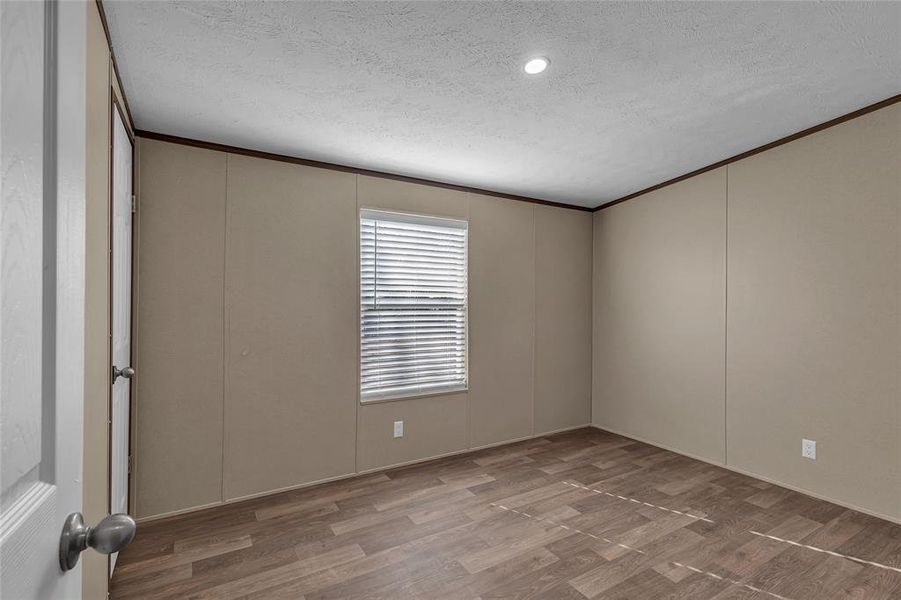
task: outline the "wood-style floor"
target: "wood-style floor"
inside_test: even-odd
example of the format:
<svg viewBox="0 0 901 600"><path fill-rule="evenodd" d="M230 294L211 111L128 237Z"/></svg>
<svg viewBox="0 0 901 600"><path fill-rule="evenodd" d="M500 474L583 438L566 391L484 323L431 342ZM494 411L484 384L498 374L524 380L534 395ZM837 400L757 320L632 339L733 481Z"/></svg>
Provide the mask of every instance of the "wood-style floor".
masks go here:
<svg viewBox="0 0 901 600"><path fill-rule="evenodd" d="M875 518L616 435L585 429L217 508L139 526L136 540L121 554L111 589L115 600L177 598L313 599L332 598L402 599L483 598L760 600L883 599L901 599L901 527Z"/></svg>

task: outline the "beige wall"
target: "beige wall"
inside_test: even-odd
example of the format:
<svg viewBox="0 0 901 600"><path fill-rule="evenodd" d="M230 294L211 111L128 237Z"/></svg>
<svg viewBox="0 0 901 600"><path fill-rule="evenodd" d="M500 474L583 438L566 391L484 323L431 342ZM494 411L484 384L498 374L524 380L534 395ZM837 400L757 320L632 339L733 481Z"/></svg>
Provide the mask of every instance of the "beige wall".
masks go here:
<svg viewBox="0 0 901 600"><path fill-rule="evenodd" d="M899 384L901 353L901 276L899 254L901 239L901 105L890 107L729 166L728 387L727 457L731 465L881 514L901 519L901 388ZM818 441L816 463L800 457L801 437Z"/></svg>
<svg viewBox="0 0 901 600"><path fill-rule="evenodd" d="M899 260L901 193L901 105L895 105L596 213L594 249L594 424L896 520L901 519L901 350L901 264ZM819 442L816 462L799 456L802 436Z"/></svg>
<svg viewBox="0 0 901 600"><path fill-rule="evenodd" d="M528 436L533 433L533 358L535 265L534 240L534 206L526 203L474 196L470 204L470 304L469 321L470 355L470 443L477 447Z"/></svg>
<svg viewBox="0 0 901 600"><path fill-rule="evenodd" d="M588 423L590 406L589 336L591 215L584 212L499 199L466 192L314 168L139 139L139 257L137 461L136 489L138 516L144 518L255 495ZM360 405L358 401L358 209L365 207L464 218L470 222L470 389L466 392ZM393 439L393 421L405 420L405 437Z"/></svg>
<svg viewBox="0 0 901 600"><path fill-rule="evenodd" d="M594 214L594 294L593 407L594 423L607 429L655 442L684 453L719 462L724 460L724 424L726 169L718 169Z"/></svg>
<svg viewBox="0 0 901 600"><path fill-rule="evenodd" d="M591 397L591 287L592 255L586 250L592 247L592 221L579 212L560 210L544 206L535 206L535 262L534 407L534 428L536 433L553 431L590 422L591 405L583 399Z"/></svg>
<svg viewBox="0 0 901 600"><path fill-rule="evenodd" d="M138 263L139 292L136 315L137 325L134 413L134 452L135 510L138 517L217 503L222 498L224 381L224 300L226 155L217 152L138 141L139 248Z"/></svg>
<svg viewBox="0 0 901 600"><path fill-rule="evenodd" d="M225 286L227 335L225 414L224 499L233 499L354 472L355 451L356 335L356 224L355 175L233 155L227 155L227 194Z"/></svg>

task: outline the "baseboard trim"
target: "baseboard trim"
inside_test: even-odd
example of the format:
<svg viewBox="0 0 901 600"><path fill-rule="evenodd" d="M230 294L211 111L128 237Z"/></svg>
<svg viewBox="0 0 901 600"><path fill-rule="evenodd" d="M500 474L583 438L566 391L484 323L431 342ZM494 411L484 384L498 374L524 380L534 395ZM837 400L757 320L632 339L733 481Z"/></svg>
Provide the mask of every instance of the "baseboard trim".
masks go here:
<svg viewBox="0 0 901 600"><path fill-rule="evenodd" d="M406 461L359 471L358 475L371 474L404 467L425 463L432 461L454 456L458 456L483 450L517 443L548 436L591 427L591 424L581 424L583 425L572 426L508 440L481 445L458 450L434 456Z"/></svg>
<svg viewBox="0 0 901 600"><path fill-rule="evenodd" d="M224 503L220 501L215 501L213 502L186 508L180 509L143 517L135 517L136 523L141 524L150 522L179 516L191 513L198 512L217 507Z"/></svg>
<svg viewBox="0 0 901 600"><path fill-rule="evenodd" d="M539 438L593 427L591 423L586 423L508 440L463 449L450 452L363 470L313 481L248 495L154 515L136 518L136 523L143 524L202 511L218 507L270 496L290 491L308 488L333 482L363 477L399 468L431 462L454 456L458 456Z"/></svg>
<svg viewBox="0 0 901 600"><path fill-rule="evenodd" d="M574 431L591 427L590 423L566 427L539 433L509 440L491 443L472 447L468 450L473 452L486 449L493 448L553 435Z"/></svg>
<svg viewBox="0 0 901 600"><path fill-rule="evenodd" d="M712 465L774 485L779 486L827 502L896 524L901 525L901 518L895 517L826 496L798 486L753 472L732 466L728 464L693 454L624 432L619 431L602 425L591 424L590 427L599 431L613 434L643 443Z"/></svg>

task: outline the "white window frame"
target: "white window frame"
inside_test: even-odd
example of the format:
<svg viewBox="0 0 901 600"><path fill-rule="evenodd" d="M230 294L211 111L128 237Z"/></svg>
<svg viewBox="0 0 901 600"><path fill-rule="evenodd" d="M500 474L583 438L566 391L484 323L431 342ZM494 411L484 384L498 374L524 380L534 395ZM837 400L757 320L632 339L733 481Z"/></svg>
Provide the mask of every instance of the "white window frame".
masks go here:
<svg viewBox="0 0 901 600"><path fill-rule="evenodd" d="M357 256L358 292L357 314L358 331L357 390L359 404L370 404L469 392L469 384L469 224L467 220L440 216L395 211L376 208L361 208L358 215L357 232L358 251ZM363 252L361 244L363 219L380 219L398 222L455 228L466 231L464 246L465 281L464 326L464 379L462 383L427 391L395 392L363 392L362 370L363 366L363 307L362 266Z"/></svg>

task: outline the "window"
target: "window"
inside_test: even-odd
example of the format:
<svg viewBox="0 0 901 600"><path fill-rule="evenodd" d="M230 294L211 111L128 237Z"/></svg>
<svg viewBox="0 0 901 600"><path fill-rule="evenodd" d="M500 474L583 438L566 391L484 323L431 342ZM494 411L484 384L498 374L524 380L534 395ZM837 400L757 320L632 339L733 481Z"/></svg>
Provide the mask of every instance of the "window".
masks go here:
<svg viewBox="0 0 901 600"><path fill-rule="evenodd" d="M362 210L360 223L361 295L361 400L368 401L467 389L467 244L468 224L464 221L368 210Z"/></svg>

